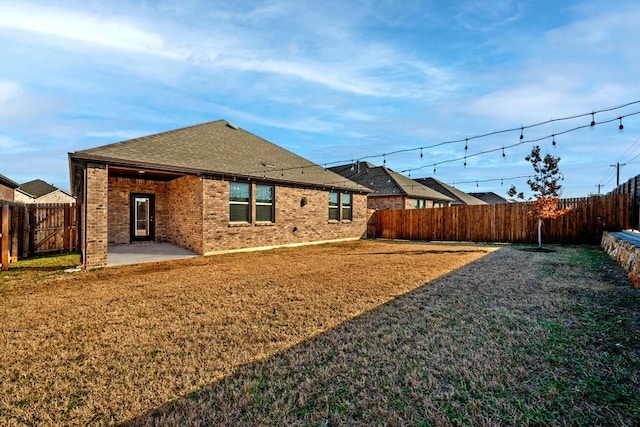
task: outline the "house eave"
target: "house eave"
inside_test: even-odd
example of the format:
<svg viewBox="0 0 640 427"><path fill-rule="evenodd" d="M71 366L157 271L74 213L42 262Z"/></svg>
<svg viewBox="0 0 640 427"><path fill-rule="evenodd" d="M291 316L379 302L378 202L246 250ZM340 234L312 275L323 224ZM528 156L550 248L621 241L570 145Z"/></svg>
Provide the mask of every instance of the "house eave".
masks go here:
<svg viewBox="0 0 640 427"><path fill-rule="evenodd" d="M262 182L278 185L306 188L321 189L326 191L333 190L337 190L360 194L369 194L372 190L354 182L354 184L362 188L354 188L349 186L339 185L318 184L293 180L289 180L266 177L255 174L239 173L226 171L206 170L146 162L132 162L112 157L96 155L84 153L80 154L76 153L69 153L70 171L72 182L71 188L73 193L75 188L73 184L74 179L73 174L74 165L81 165L85 168L87 163L93 162L108 165L114 167L127 168L133 170L147 170L182 175L193 175L226 180L230 180L234 179L244 181L259 180Z"/></svg>

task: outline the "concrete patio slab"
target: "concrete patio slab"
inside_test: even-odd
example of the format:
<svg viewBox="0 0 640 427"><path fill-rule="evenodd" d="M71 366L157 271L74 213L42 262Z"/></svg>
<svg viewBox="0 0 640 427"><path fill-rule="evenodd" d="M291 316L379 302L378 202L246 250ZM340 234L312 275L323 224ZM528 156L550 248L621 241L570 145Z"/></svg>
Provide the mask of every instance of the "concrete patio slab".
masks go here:
<svg viewBox="0 0 640 427"><path fill-rule="evenodd" d="M167 243L157 243L140 243L124 245L112 245L108 246L107 257L107 266L111 266L135 264L168 260L188 258L199 256L199 255L186 249Z"/></svg>

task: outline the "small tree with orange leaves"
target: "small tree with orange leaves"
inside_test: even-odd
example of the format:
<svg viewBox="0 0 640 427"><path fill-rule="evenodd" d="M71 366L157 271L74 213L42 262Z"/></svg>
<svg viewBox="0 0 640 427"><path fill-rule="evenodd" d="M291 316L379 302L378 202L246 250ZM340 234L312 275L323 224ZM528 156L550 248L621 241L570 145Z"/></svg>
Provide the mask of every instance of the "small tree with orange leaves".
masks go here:
<svg viewBox="0 0 640 427"><path fill-rule="evenodd" d="M559 208L559 203L558 192L562 187L558 182L561 178L561 176L558 165L560 158L547 153L543 158L540 153L540 147L536 145L525 159L531 163L536 174L527 181L531 189L536 200L528 214L530 218L537 218L537 223L538 245L542 248L542 235L541 230L544 223L544 219L555 219L569 212L571 208ZM518 193L514 185L511 187L507 194L512 197L514 196L524 199L523 192Z"/></svg>

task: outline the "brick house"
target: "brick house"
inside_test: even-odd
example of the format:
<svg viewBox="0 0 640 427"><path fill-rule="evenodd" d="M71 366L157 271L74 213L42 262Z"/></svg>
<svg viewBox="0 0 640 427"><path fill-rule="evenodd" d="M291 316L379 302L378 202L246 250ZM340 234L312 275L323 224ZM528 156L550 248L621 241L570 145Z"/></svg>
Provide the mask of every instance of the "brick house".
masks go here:
<svg viewBox="0 0 640 427"><path fill-rule="evenodd" d="M366 231L367 216L366 195L370 190L223 120L219 120L81 151L69 153L71 192L83 205L82 224L83 240L81 244L84 268L92 268L106 265L108 246L141 242L167 242L203 255L235 249L262 248L317 242L360 239Z"/></svg>
<svg viewBox="0 0 640 427"><path fill-rule="evenodd" d="M75 203L75 199L65 191L47 183L39 178L20 185L19 187L15 189L14 197L16 202L29 204L38 203Z"/></svg>
<svg viewBox="0 0 640 427"><path fill-rule="evenodd" d="M453 200L451 197L440 193L384 166L376 166L368 162L358 162L329 168L333 171L344 177L371 189L372 191L367 197L367 208L372 209L386 210L399 209L407 209L449 206Z"/></svg>
<svg viewBox="0 0 640 427"><path fill-rule="evenodd" d="M0 201L5 201L14 202L14 189L18 188L19 184L1 174L0 175Z"/></svg>
<svg viewBox="0 0 640 427"><path fill-rule="evenodd" d="M436 179L431 177L425 178L417 178L416 181L440 193L448 196L453 200L452 205L483 205L488 203Z"/></svg>

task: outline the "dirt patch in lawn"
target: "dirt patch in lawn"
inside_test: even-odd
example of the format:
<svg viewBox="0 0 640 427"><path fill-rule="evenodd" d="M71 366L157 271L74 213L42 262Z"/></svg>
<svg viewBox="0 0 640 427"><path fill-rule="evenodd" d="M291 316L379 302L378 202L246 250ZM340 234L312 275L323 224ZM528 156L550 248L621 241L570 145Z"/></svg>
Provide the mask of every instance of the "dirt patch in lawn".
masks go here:
<svg viewBox="0 0 640 427"><path fill-rule="evenodd" d="M0 380L0 425L93 425L116 424L184 396L199 396L202 391L246 366L265 360L347 322L492 252L496 247L473 245L434 245L365 241L348 243L235 254L66 274L44 270L14 270L8 275L0 274ZM347 339L359 341L367 338L357 333ZM187 414L176 413L172 417L185 418ZM326 362L318 360L313 365L320 366Z"/></svg>

